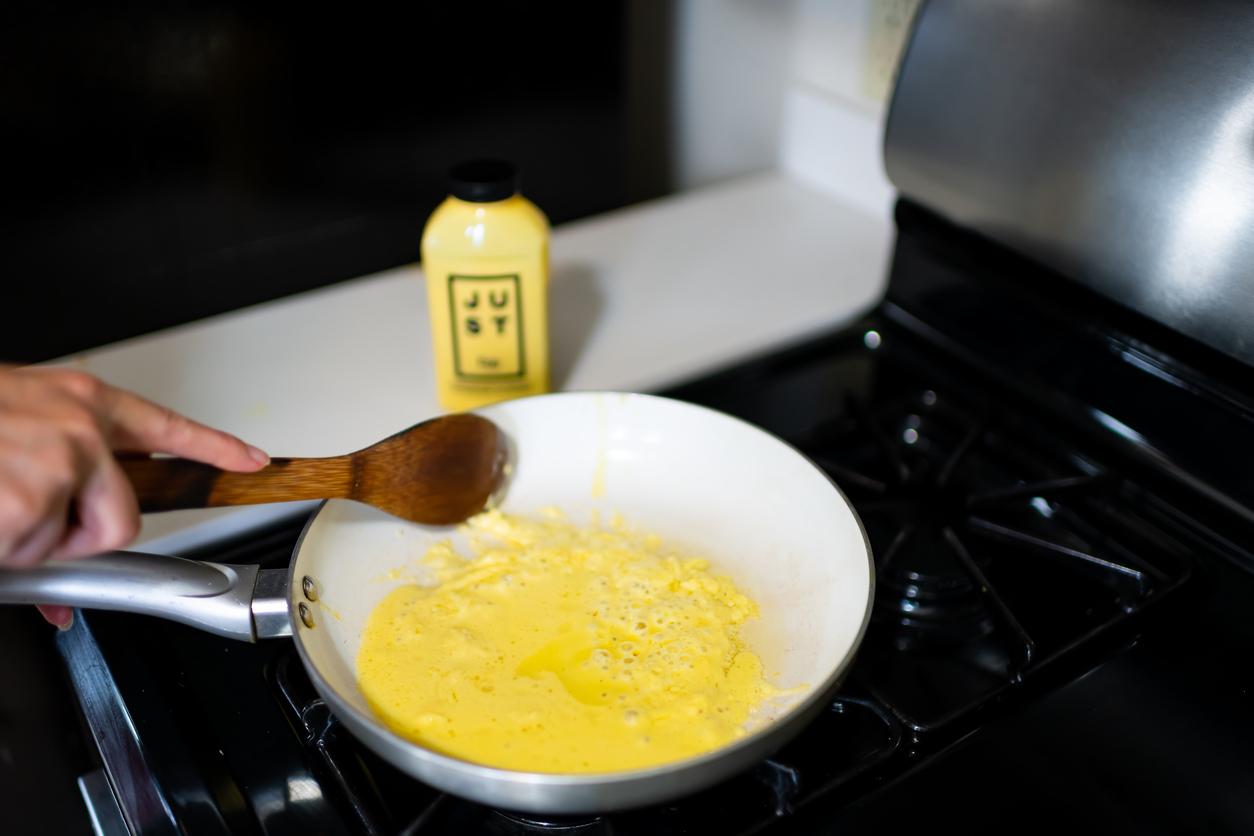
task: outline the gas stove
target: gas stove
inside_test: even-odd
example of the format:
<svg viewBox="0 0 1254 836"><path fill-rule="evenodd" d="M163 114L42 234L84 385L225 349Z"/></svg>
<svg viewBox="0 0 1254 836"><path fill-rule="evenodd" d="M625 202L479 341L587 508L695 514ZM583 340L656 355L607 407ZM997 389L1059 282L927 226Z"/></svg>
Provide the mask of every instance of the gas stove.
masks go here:
<svg viewBox="0 0 1254 836"><path fill-rule="evenodd" d="M1226 739L1212 741L1237 762L1254 737L1244 724L1249 698L1206 620L1218 617L1215 602L1254 593L1254 579L1234 567L1243 557L1109 445L1100 445L935 345L898 303L889 300L870 316L839 332L666 392L738 415L785 437L828 472L851 498L871 537L877 566L877 594L872 625L848 681L826 712L782 750L742 776L674 804L600 817L553 819L490 809L433 790L394 770L356 742L317 697L288 639L249 646L131 615L84 612L60 642L110 778L135 833L518 833L621 834L807 832L832 822L851 829L869 816L882 824L899 793L934 792L947 781L975 809L1012 804L1007 763L989 758L957 777L946 764L988 741L1032 760L1020 723L1082 760L1118 758L1102 712L1120 719L1156 708L1140 728L1161 738L1165 727L1229 723ZM284 566L302 520L200 554L219 561ZM1078 701L1081 717L1033 724L1032 715L1059 700ZM1150 653L1160 653L1136 681L1096 684ZM1184 817L1192 790L1156 799ZM1249 764L1235 767L1228 780L1254 779ZM1129 760L1120 768L1135 776L1146 766ZM1030 781L1020 788L1021 803L1033 803ZM1254 824L1254 805L1247 805L1239 821ZM1161 819L1158 824L1188 824L1188 817Z"/></svg>
<svg viewBox="0 0 1254 836"><path fill-rule="evenodd" d="M245 645L137 616L83 612L58 640L102 764L82 782L102 822L131 833L382 834L614 834L879 832L948 825L965 833L1047 828L1149 833L1254 833L1253 620L1254 580L1254 379L1248 329L1254 297L1230 287L1240 243L1202 209L1217 171L1226 185L1247 169L1202 164L1240 151L1224 108L1196 105L1189 120L1158 120L1160 101L1227 100L1235 85L1195 75L1246 65L1243 37L1219 38L1216 31L1254 34L1254 17L1190 15L1170 2L1080 4L962 3L926 3L903 64L887 129L887 170L900 191L895 252L885 301L856 323L664 392L742 417L786 439L826 471L851 499L872 541L878 582L871 626L848 678L827 709L776 754L722 784L667 805L599 816L551 818L488 808L442 793L397 772L356 742L315 693L288 639ZM194 554L214 561L285 565L303 519ZM1232 51L1233 61L1186 61L1152 79L1162 97L1137 97L1143 68L1158 65L1136 52L1170 35L1184 52ZM1157 169L1160 183L1195 185L1182 202L1143 183ZM1119 166L1104 155L1117 136Z"/></svg>

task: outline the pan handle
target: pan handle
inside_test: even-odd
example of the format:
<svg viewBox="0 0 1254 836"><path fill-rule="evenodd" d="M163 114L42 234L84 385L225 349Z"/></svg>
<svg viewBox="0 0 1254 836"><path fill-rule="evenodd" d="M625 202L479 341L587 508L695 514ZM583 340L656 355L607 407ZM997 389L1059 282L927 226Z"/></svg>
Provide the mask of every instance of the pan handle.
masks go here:
<svg viewBox="0 0 1254 836"><path fill-rule="evenodd" d="M79 561L50 561L30 568L0 568L0 604L53 604L155 615L226 637L251 642L263 637L292 634L287 611L287 570L260 570L254 565L232 565L195 561L177 557L118 551Z"/></svg>

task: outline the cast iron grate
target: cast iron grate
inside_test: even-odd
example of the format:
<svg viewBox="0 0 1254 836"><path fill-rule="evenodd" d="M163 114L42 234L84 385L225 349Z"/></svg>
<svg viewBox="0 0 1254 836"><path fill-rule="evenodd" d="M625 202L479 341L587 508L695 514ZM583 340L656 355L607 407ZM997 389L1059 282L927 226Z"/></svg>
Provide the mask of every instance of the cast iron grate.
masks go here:
<svg viewBox="0 0 1254 836"><path fill-rule="evenodd" d="M918 735L942 727L989 704L1077 648L1114 630L1188 577L1188 563L1183 551L1127 498L1123 479L1030 428L1004 426L986 410L911 380L906 372L894 369L890 385L873 386L859 397L847 393L833 414L788 437L839 484L856 507L871 540L877 568L877 593L872 623L855 672L858 681Z"/></svg>

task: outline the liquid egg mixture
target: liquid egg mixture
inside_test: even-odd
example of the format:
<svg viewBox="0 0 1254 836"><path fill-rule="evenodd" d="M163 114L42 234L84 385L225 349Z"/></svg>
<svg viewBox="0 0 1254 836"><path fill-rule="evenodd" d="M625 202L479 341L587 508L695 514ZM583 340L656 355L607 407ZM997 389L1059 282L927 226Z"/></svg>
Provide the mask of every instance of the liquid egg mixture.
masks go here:
<svg viewBox="0 0 1254 836"><path fill-rule="evenodd" d="M706 561L677 552L656 537L632 531L618 522L607 526L578 527L555 512L544 520L528 520L489 510L466 523L475 556L465 559L447 540L432 547L423 560L439 580L433 586L405 585L391 592L372 612L363 635L357 662L360 686L374 712L398 735L451 755L490 766L542 772L605 772L658 765L712 750L744 735L751 712L777 691L765 682L761 663L740 638L740 625L757 615L757 606L727 579L711 574Z"/></svg>

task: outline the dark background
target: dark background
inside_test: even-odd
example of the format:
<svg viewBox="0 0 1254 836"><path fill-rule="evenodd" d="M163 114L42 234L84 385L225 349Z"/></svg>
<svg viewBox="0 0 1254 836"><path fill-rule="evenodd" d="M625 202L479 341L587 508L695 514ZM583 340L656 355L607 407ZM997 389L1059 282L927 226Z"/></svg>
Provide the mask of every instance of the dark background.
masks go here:
<svg viewBox="0 0 1254 836"><path fill-rule="evenodd" d="M445 193L443 173L456 160L487 154L513 159L521 168L524 190L556 224L668 192L671 25L669 4L618 2L523 4L290 5L259 2L179 2L99 6L80 2L9 3L0 10L0 283L0 361L37 361L416 260L421 224Z"/></svg>

